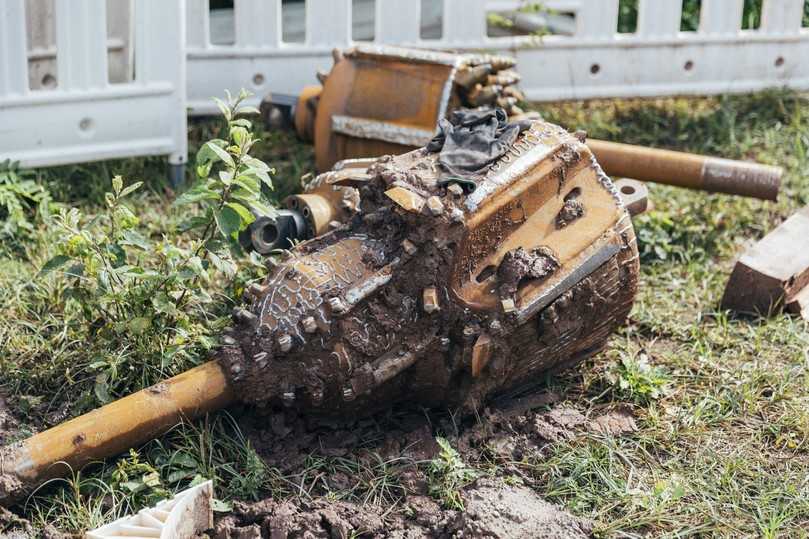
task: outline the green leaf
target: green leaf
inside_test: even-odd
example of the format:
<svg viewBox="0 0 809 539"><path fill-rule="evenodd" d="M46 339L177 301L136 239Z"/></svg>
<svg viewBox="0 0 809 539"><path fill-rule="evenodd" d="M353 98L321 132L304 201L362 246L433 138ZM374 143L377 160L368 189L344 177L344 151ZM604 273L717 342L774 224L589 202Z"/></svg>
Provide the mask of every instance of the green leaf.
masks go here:
<svg viewBox="0 0 809 539"><path fill-rule="evenodd" d="M132 319L128 322L127 326L130 331L135 334L138 335L145 333L151 325L151 320L146 317L137 317Z"/></svg>
<svg viewBox="0 0 809 539"><path fill-rule="evenodd" d="M227 255L223 256L213 252L209 252L209 257L213 265L216 269L224 274L227 278L231 279L236 275L237 269L237 265Z"/></svg>
<svg viewBox="0 0 809 539"><path fill-rule="evenodd" d="M225 206L232 209L239 215L241 222L239 229L240 231L255 220L255 216L251 212L250 210L241 204L234 202L228 202Z"/></svg>
<svg viewBox="0 0 809 539"><path fill-rule="evenodd" d="M238 213L233 209L226 205L221 211L215 211L214 215L217 226L218 229L223 236L228 237L232 236L240 230L241 223L241 219Z"/></svg>
<svg viewBox="0 0 809 539"><path fill-rule="evenodd" d="M72 259L68 256L64 255L56 255L45 263L39 273L40 276L43 276L52 271L62 266L66 263Z"/></svg>
<svg viewBox="0 0 809 539"><path fill-rule="evenodd" d="M229 121L231 118L231 111L229 106L223 101L217 97L213 97L213 99L223 116Z"/></svg>
<svg viewBox="0 0 809 539"><path fill-rule="evenodd" d="M112 184L114 192L116 195L120 194L123 186L123 181L121 175L117 175L112 178Z"/></svg>
<svg viewBox="0 0 809 539"><path fill-rule="evenodd" d="M149 251L152 247L151 243L142 235L138 232L132 229L130 229L123 232L121 241L120 242L121 245L137 247L138 248L145 251Z"/></svg>
<svg viewBox="0 0 809 539"><path fill-rule="evenodd" d="M205 200L219 200L220 194L217 192L210 189L203 183L199 183L184 193L175 200L174 205L178 207L199 202Z"/></svg>
<svg viewBox="0 0 809 539"><path fill-rule="evenodd" d="M231 155L223 148L215 144L209 142L204 145L208 146L211 151L223 162L229 167L234 168L235 164Z"/></svg>
<svg viewBox="0 0 809 539"><path fill-rule="evenodd" d="M111 402L112 398L109 392L108 379L108 373L101 373L96 376L94 388L94 392L98 401L104 404Z"/></svg>
<svg viewBox="0 0 809 539"><path fill-rule="evenodd" d="M242 147L247 140L249 140L249 134L247 130L243 127L235 125L231 125L230 134L231 139L235 142L237 146Z"/></svg>
<svg viewBox="0 0 809 539"><path fill-rule="evenodd" d="M233 183L239 186L253 194L260 194L260 180L254 175L250 175L242 174L237 176Z"/></svg>
<svg viewBox="0 0 809 539"><path fill-rule="evenodd" d="M233 178L233 174L231 172L227 171L220 171L219 173L219 177L222 182L225 186L230 186L232 182Z"/></svg>
<svg viewBox="0 0 809 539"><path fill-rule="evenodd" d="M252 122L244 118L241 118L233 120L229 123L233 126L238 126L243 127L248 130L252 128Z"/></svg>
<svg viewBox="0 0 809 539"><path fill-rule="evenodd" d="M119 196L124 197L132 193L138 189L143 185L143 181L138 181L128 186L121 191Z"/></svg>

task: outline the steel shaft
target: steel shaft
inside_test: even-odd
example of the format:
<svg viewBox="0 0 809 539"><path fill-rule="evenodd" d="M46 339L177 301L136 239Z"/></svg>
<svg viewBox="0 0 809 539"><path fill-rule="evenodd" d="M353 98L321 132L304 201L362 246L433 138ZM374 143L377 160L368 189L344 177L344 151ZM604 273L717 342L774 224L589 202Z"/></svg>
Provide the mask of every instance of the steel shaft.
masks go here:
<svg viewBox="0 0 809 539"><path fill-rule="evenodd" d="M0 506L6 506L17 501L48 479L65 475L69 468L78 469L86 464L112 456L138 446L167 431L182 421L191 419L226 406L234 400L234 393L226 376L217 362L212 361L116 401L10 446L0 449Z"/></svg>
<svg viewBox="0 0 809 539"><path fill-rule="evenodd" d="M783 168L746 162L604 141L588 138L587 143L605 172L613 177L629 177L639 180L659 183L699 190L744 196L767 200L776 200L780 187Z"/></svg>

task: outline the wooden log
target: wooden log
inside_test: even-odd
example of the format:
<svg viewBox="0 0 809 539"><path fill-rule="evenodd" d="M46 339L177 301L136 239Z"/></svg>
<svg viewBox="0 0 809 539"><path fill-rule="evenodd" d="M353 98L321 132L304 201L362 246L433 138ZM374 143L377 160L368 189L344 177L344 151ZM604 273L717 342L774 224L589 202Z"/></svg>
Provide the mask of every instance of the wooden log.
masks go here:
<svg viewBox="0 0 809 539"><path fill-rule="evenodd" d="M786 306L789 312L801 314L806 318L809 304L809 239L809 205L792 216L742 255L735 267L727 284L722 301L722 308L743 313L769 315L782 312Z"/></svg>

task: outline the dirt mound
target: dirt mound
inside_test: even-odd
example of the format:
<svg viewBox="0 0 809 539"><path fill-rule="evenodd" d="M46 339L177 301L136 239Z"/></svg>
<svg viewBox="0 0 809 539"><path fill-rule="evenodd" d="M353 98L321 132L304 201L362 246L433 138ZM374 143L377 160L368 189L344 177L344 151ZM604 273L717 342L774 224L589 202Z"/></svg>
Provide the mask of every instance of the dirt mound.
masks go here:
<svg viewBox="0 0 809 539"><path fill-rule="evenodd" d="M238 504L232 514L220 519L211 535L214 539L313 538L342 539L352 537L381 537L403 539L472 537L519 538L590 538L591 525L542 500L530 488L508 485L496 479L483 479L463 491L466 511L444 510L433 499L422 496L409 497L400 510L391 515L386 508L370 508L347 502L329 502L325 500L302 502L267 500L253 504Z"/></svg>
<svg viewBox="0 0 809 539"><path fill-rule="evenodd" d="M577 408L557 402L562 398L554 393L541 393L522 400L513 400L482 412L481 416L460 421L457 417L392 411L386 415L340 423L299 415L291 409L266 415L242 414L242 427L263 459L286 476L299 477L310 458L333 457L357 462L359 470L383 461L390 462L388 497L374 504L354 501L331 501L353 491L363 479L340 467L323 471L316 484L307 485L308 499L266 500L255 503L236 502L233 513L219 518L211 537L222 539L306 537L384 537L405 538L428 537L513 537L518 538L589 537L592 525L539 498L531 484L516 485L504 478L526 477L514 464L530 454L540 455L554 444L571 439L586 432L604 432L612 411L589 419ZM431 495L429 463L439 455L438 435L445 437L464 463L498 462L493 476L481 477L461 490L464 512L446 508ZM622 420L631 421L631 412L621 411Z"/></svg>

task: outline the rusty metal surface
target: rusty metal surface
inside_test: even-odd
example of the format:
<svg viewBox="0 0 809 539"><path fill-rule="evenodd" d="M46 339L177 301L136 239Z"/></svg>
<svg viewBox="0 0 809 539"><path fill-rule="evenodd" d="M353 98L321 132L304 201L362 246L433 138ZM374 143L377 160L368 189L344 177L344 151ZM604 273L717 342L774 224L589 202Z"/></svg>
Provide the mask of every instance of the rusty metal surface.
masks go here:
<svg viewBox="0 0 809 539"><path fill-rule="evenodd" d="M369 119L338 115L332 115L332 130L337 133L357 138L378 140L406 146L418 147L423 145L432 138L435 129L426 129L401 125Z"/></svg>
<svg viewBox="0 0 809 539"><path fill-rule="evenodd" d="M630 178L621 178L614 181L615 186L624 206L632 216L644 213L649 208L648 189L644 183Z"/></svg>
<svg viewBox="0 0 809 539"><path fill-rule="evenodd" d="M293 405L318 413L363 413L405 398L427 406L451 403L468 406L548 370L583 358L599 349L630 309L637 285L638 260L631 223L612 185L583 143L557 127L538 122L521 136L510 151L486 172L476 191L468 195L455 184L441 183L436 154L417 151L375 162L356 185L360 198L358 215L340 227L294 248L289 257L273 267L262 288L252 291L247 309L253 316L242 316L220 358L242 397L249 402ZM558 216L573 201L583 209L560 226ZM334 172L315 180L314 192L334 182ZM538 274L534 269L543 255L554 261ZM497 270L510 257L520 261L509 270ZM480 283L477 276L490 265L493 269Z"/></svg>
<svg viewBox="0 0 809 539"><path fill-rule="evenodd" d="M781 168L685 153L590 139L587 143L606 172L612 176L629 177L639 180L666 184L694 189L752 197L767 200L776 200L779 190L783 172Z"/></svg>

